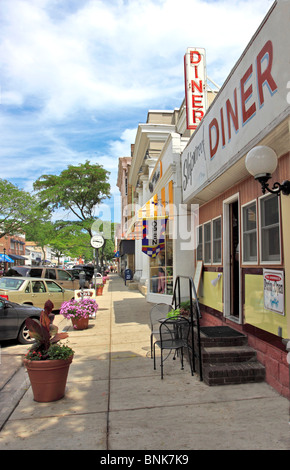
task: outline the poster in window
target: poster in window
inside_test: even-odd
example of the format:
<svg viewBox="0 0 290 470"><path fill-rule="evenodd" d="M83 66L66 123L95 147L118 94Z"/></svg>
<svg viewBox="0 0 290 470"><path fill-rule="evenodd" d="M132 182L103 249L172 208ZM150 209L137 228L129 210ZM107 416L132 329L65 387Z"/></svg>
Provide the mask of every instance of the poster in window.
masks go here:
<svg viewBox="0 0 290 470"><path fill-rule="evenodd" d="M284 315L284 272L280 270L275 270L265 269L263 270L264 292L264 307L269 310L273 311L279 314Z"/></svg>

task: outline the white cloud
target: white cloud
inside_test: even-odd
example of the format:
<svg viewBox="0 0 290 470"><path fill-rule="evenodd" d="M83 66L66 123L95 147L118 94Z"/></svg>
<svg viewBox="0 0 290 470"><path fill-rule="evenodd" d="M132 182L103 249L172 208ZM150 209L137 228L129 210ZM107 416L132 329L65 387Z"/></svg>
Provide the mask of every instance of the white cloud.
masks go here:
<svg viewBox="0 0 290 470"><path fill-rule="evenodd" d="M117 177L118 157L129 155L138 123L145 121L148 108L171 109L180 106L184 95L183 72L183 56L188 46L206 47L208 76L221 85L251 38L273 1L267 0L126 0L60 0L1 0L0 9L1 112L0 123L1 140L0 159L9 159L10 165L2 166L1 178L20 178L23 186L31 187L32 180L47 172L58 173L68 165L95 159L111 172L110 183L115 187Z"/></svg>
<svg viewBox="0 0 290 470"><path fill-rule="evenodd" d="M116 2L92 1L85 2L83 7L74 12L69 11L70 1L62 1L67 10L56 20L50 15L52 10L51 1L2 0L2 9L4 13L2 50L1 55L4 61L4 70L9 78L5 83L8 92L21 93L24 101L29 102L34 98L43 111L43 117L53 119L64 119L81 109L91 110L112 107L145 105L147 100L155 100L157 96L169 97L171 93L180 94L183 88L183 55L187 46L201 46L207 49L208 68L215 63L225 63L228 72L257 27L265 12L267 1L256 0L208 2L201 0L181 0L177 3L173 0ZM210 71L212 78L218 80L224 79L219 72Z"/></svg>
<svg viewBox="0 0 290 470"><path fill-rule="evenodd" d="M131 144L134 143L136 135L137 129L138 128L133 128L135 129L125 129L125 130L121 135L119 140L114 140L110 142L109 141L110 149L110 154L114 157L118 158L119 157L130 156L131 154Z"/></svg>

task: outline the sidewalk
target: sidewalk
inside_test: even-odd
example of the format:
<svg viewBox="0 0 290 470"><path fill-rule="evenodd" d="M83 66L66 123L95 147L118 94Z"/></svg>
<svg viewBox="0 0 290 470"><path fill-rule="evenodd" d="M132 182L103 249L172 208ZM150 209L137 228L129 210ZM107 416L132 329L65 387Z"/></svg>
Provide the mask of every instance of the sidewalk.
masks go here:
<svg viewBox="0 0 290 470"><path fill-rule="evenodd" d="M99 308L96 318L90 321L89 330L73 331L69 321L60 316L55 317L61 329L69 332L69 345L75 350L75 356L69 372L66 394L63 399L52 403L36 403L33 399L30 386L0 433L0 450L105 450L201 450L260 449L290 450L289 402L265 383L210 387L199 381L199 376L191 376L188 364L180 371L179 361L166 360L164 368L164 379L160 380L160 368L157 361L157 371L153 370L153 361L150 357L150 330L148 324L148 316L151 306L138 291L128 290L120 276L110 275L110 281L105 286L103 296L98 297Z"/></svg>

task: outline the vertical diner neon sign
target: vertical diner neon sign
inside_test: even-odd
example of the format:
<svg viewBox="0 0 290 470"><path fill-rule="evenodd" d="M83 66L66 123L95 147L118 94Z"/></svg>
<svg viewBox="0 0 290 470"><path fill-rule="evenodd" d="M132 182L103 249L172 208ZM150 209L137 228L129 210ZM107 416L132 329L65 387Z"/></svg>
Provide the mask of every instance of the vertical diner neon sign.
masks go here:
<svg viewBox="0 0 290 470"><path fill-rule="evenodd" d="M206 109L206 79L205 56L205 49L201 48L188 48L184 57L185 83L186 113L187 119L187 129L191 129L195 130L204 116Z"/></svg>

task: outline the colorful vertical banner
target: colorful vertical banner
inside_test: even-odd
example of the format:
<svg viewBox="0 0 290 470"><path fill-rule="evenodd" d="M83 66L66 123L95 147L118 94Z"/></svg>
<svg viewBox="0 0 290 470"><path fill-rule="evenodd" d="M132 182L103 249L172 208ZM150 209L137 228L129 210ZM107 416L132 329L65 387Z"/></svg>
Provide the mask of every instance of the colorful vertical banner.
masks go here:
<svg viewBox="0 0 290 470"><path fill-rule="evenodd" d="M166 229L167 217L155 217L143 219L143 231L142 248L142 252L153 258L155 258L161 250L162 251L165 247L165 233Z"/></svg>

